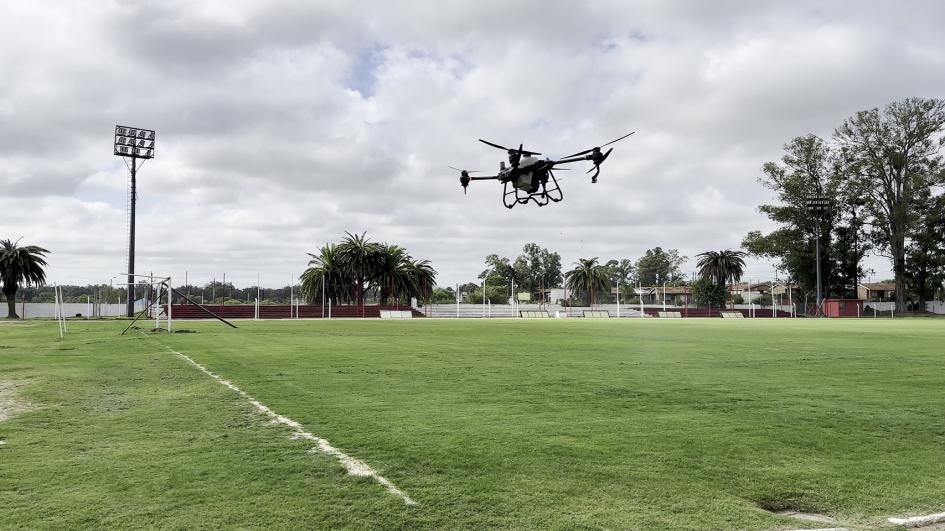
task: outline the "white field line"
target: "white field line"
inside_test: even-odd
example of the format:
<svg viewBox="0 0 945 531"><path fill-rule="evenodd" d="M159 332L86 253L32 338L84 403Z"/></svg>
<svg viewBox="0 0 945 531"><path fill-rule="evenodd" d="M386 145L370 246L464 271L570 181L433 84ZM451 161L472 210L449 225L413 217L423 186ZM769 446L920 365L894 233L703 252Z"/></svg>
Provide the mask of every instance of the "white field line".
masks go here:
<svg viewBox="0 0 945 531"><path fill-rule="evenodd" d="M240 395L256 407L257 411L271 418L273 423L283 425L292 429L292 438L308 440L318 444L312 449L334 456L350 475L371 478L386 488L388 492L401 498L406 505L418 505L415 501L393 484L364 462L350 456L330 444L330 442L307 431L296 421L278 414L229 381L212 372L183 353L176 351L164 345L170 352L180 357L199 370Z"/></svg>
<svg viewBox="0 0 945 531"><path fill-rule="evenodd" d="M938 523L945 522L945 513L938 513L929 515L921 516L898 518L892 517L888 519L891 524L907 527L919 527Z"/></svg>

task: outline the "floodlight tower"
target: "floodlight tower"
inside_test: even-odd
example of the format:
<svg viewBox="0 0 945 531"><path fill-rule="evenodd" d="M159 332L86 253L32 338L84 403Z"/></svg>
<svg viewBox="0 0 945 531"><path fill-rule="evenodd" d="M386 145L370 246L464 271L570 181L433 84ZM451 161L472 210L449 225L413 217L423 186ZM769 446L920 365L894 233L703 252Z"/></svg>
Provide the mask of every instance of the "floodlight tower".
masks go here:
<svg viewBox="0 0 945 531"><path fill-rule="evenodd" d="M129 246L127 292L127 317L134 317L134 306L135 223L136 187L136 175L138 167L137 159L147 160L154 157L155 131L145 129L116 125L114 139L114 155L124 157L131 158L132 162L129 167L130 175L129 218Z"/></svg>
<svg viewBox="0 0 945 531"><path fill-rule="evenodd" d="M822 292L821 269L820 235L823 217L830 209L830 200L823 196L813 196L806 199L806 206L808 213L814 216L815 220L815 236L816 286L816 298L817 310L815 315L819 317L822 316Z"/></svg>

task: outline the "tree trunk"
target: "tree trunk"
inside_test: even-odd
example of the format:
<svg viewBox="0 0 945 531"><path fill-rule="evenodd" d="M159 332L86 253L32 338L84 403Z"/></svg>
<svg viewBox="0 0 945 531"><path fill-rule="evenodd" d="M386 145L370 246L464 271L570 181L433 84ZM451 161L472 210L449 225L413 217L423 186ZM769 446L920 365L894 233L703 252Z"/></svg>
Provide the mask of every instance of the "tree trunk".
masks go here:
<svg viewBox="0 0 945 531"><path fill-rule="evenodd" d="M12 291L4 287L3 292L7 300L8 310L8 314L7 318L12 319L20 319L16 312L15 301L16 286L14 284Z"/></svg>
<svg viewBox="0 0 945 531"><path fill-rule="evenodd" d="M905 232L894 224L891 228L892 237L891 246L893 261L896 288L895 297L896 312L902 312L906 311L906 289L905 266Z"/></svg>

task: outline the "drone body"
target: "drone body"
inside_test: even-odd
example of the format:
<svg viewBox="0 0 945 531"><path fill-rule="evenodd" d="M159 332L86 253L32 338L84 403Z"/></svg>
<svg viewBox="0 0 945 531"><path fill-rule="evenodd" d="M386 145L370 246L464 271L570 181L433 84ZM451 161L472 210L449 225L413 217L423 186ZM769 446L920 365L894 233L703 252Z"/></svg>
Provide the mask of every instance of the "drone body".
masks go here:
<svg viewBox="0 0 945 531"><path fill-rule="evenodd" d="M475 171L452 169L460 171L460 183L465 191L472 180L495 180L503 184L503 204L510 209L517 204L526 204L530 202L542 206L563 200L563 194L553 171L566 169L557 166L585 160L593 162L593 166L587 173L594 172L590 180L596 184L601 165L610 154L613 148L602 153L601 148L635 134L632 132L617 139L602 145L582 151L557 160L536 158L540 153L524 150L521 144L518 149L511 149L480 139L483 143L508 152L509 167L502 161L497 175L487 176L471 176Z"/></svg>

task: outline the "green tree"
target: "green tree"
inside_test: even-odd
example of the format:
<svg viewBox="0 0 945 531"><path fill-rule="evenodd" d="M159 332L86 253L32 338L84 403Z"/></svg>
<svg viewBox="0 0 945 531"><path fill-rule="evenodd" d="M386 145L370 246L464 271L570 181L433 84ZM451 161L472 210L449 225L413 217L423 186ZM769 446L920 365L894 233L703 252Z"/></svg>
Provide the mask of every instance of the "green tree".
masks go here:
<svg viewBox="0 0 945 531"><path fill-rule="evenodd" d="M537 293L542 286L546 289L559 286L562 280L561 263L560 255L534 243L529 243L524 245L522 254L517 257L512 266L515 272L517 291L522 292Z"/></svg>
<svg viewBox="0 0 945 531"><path fill-rule="evenodd" d="M408 257L405 268L406 267L409 283L408 297L415 297L419 300L429 302L435 283L437 273L429 261L424 259L418 260Z"/></svg>
<svg viewBox="0 0 945 531"><path fill-rule="evenodd" d="M573 264L577 267L565 274L565 280L567 288L575 293L583 293L587 296L589 305L594 305L598 294L604 291L608 291L610 286L609 270L606 267L598 263L598 257L594 257L590 259L580 259Z"/></svg>
<svg viewBox="0 0 945 531"><path fill-rule="evenodd" d="M905 272L920 308L924 310L926 301L933 297L945 278L945 195L932 196L924 193L925 196L917 201L916 213L921 219L915 224L910 232L906 253Z"/></svg>
<svg viewBox="0 0 945 531"><path fill-rule="evenodd" d="M337 246L331 242L322 246L317 254L307 253L311 258L306 269L300 277L303 296L311 304L321 300L323 289L326 297L337 303L349 302L351 294L351 281L339 257ZM222 295L222 289L213 289L209 284L205 291L209 296L212 291Z"/></svg>
<svg viewBox="0 0 945 531"><path fill-rule="evenodd" d="M45 257L49 251L41 247L32 245L26 246L19 246L19 239L15 242L9 239L0 240L0 280L3 284L2 291L7 300L8 310L8 319L19 319L15 306L15 296L20 284L41 286L45 284L45 272L44 268L47 264Z"/></svg>
<svg viewBox="0 0 945 531"><path fill-rule="evenodd" d="M524 244L522 253L513 261L495 254L488 255L485 260L486 267L477 278L483 279L494 277L501 277L509 286L514 282L517 292L537 293L541 287L547 289L561 285L562 277L562 268L560 255L534 243Z"/></svg>
<svg viewBox="0 0 945 531"><path fill-rule="evenodd" d="M941 170L941 158L938 154L945 140L941 134L945 123L945 100L937 99L910 98L890 103L881 111L876 108L859 112L844 122L834 133L842 154L843 173L851 188L861 191L867 201L866 209L879 236L875 240L881 250L888 252L895 276L897 310L904 312L907 288L906 255L906 239L917 218L915 214L915 199L932 187L943 184L945 176Z"/></svg>
<svg viewBox="0 0 945 531"><path fill-rule="evenodd" d="M485 262L486 268L479 274L478 278L483 279L494 276L502 277L509 285L516 280L516 272L510 260L505 257L501 257L496 254L491 254L486 257Z"/></svg>
<svg viewBox="0 0 945 531"><path fill-rule="evenodd" d="M725 286L708 277L702 276L692 283L691 290L694 304L703 307L718 307L720 308L724 306L727 295Z"/></svg>
<svg viewBox="0 0 945 531"><path fill-rule="evenodd" d="M724 288L729 283L734 284L742 277L744 270L745 264L744 260L745 252L728 249L720 251L708 251L697 255L699 258L697 264L700 276L704 278L708 278Z"/></svg>
<svg viewBox="0 0 945 531"><path fill-rule="evenodd" d="M387 244L378 244L373 247L374 256L371 262L374 267L371 276L371 281L379 290L379 299L382 304L396 304L406 295L416 293L412 286L413 280L411 276L410 262L411 258L403 247Z"/></svg>
<svg viewBox="0 0 945 531"><path fill-rule="evenodd" d="M636 270L631 259L621 259L619 260L613 259L603 264L608 270L609 278L612 286L619 286L624 296L630 296L631 297L635 295L634 287L636 280Z"/></svg>
<svg viewBox="0 0 945 531"><path fill-rule="evenodd" d="M354 285L354 296L352 297L357 305L363 306L366 285L376 276L378 269L378 244L371 242L366 236L366 232L359 235L348 232L337 247L337 256L342 268L353 281Z"/></svg>
<svg viewBox="0 0 945 531"><path fill-rule="evenodd" d="M448 304L456 302L456 294L452 287L443 288L439 287L436 287L432 289L431 300L432 304Z"/></svg>
<svg viewBox="0 0 945 531"><path fill-rule="evenodd" d="M636 263L637 280L645 286L654 286L666 283L677 283L683 279L680 267L688 258L679 254L678 250L672 249L665 251L660 247L648 250Z"/></svg>
<svg viewBox="0 0 945 531"><path fill-rule="evenodd" d="M776 193L780 204L763 204L758 209L780 227L766 235L758 231L749 232L743 240L741 247L754 256L778 260L777 268L788 272L808 294L816 291L815 234L820 234L822 279L827 293L839 283L834 258L845 252L835 240L832 228L837 225L840 217L858 194L852 188L844 186L836 167L836 157L830 146L816 134L796 138L784 145L784 154L780 163L768 162L762 166L762 176L758 181ZM807 200L813 196L825 197L833 207L824 215L812 216L807 210ZM862 246L855 257L850 257L851 262L858 265L867 247Z"/></svg>

